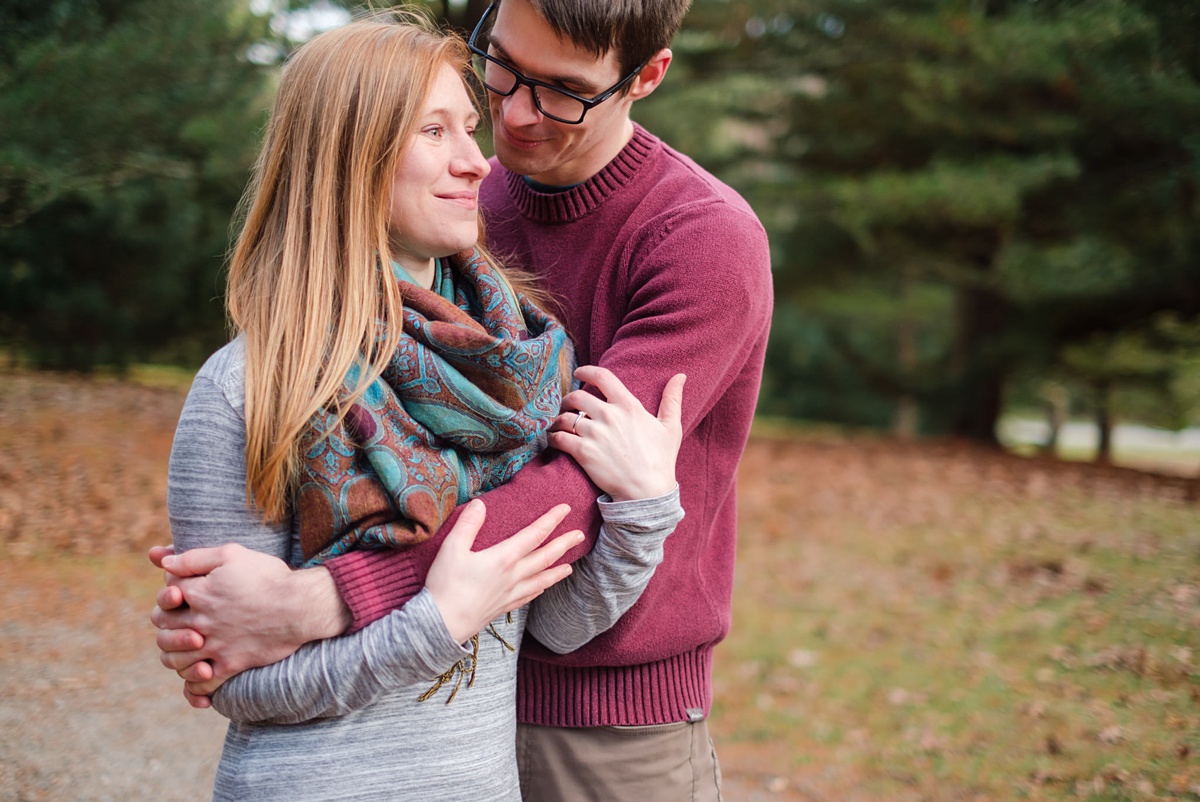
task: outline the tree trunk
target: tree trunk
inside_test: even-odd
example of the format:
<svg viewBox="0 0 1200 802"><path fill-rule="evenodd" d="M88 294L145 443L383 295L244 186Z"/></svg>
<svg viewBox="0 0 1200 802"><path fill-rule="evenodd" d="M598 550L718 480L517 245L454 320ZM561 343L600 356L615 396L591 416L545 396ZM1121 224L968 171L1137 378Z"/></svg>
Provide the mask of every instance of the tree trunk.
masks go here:
<svg viewBox="0 0 1200 802"><path fill-rule="evenodd" d="M1069 393L1062 386L1050 383L1045 386L1042 391L1047 425L1047 437L1040 447L1041 453L1050 456L1056 456L1058 451L1058 443L1062 425L1066 422L1069 414L1070 400Z"/></svg>
<svg viewBox="0 0 1200 802"><path fill-rule="evenodd" d="M1098 446L1095 461L1101 464L1111 464L1112 458L1112 444L1111 391L1110 381L1102 380L1095 384L1097 398L1096 421L1098 432Z"/></svg>
<svg viewBox="0 0 1200 802"><path fill-rule="evenodd" d="M442 0L441 9L441 20L455 29L465 37L470 34L488 6L491 0L469 0L461 10L456 11L449 0Z"/></svg>
<svg viewBox="0 0 1200 802"><path fill-rule="evenodd" d="M897 400L892 422L892 432L899 438L905 440L915 439L919 431L920 425L920 409L916 400L911 394L904 394Z"/></svg>
<svg viewBox="0 0 1200 802"><path fill-rule="evenodd" d="M910 271L902 269L900 277L900 298L905 307L897 327L897 359L903 384L911 381L918 362L916 323L907 308L910 295L912 282ZM897 400L892 423L893 434L903 439L913 439L918 435L920 408L915 397L909 392L904 392Z"/></svg>
<svg viewBox="0 0 1200 802"><path fill-rule="evenodd" d="M951 428L953 434L982 443L999 447L996 427L1002 409L1003 393L1007 370L1001 355L992 350L1004 330L1007 314L1007 305L1003 298L986 288L970 285L959 287L957 294L957 340L955 348L955 370L960 379L956 413Z"/></svg>

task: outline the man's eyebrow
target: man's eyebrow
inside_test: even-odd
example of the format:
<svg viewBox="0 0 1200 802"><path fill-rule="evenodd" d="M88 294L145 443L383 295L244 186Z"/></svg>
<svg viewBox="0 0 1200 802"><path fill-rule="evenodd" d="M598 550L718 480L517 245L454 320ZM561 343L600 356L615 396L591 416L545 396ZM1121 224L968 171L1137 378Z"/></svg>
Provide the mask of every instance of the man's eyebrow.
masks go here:
<svg viewBox="0 0 1200 802"><path fill-rule="evenodd" d="M594 94L601 91L591 80L575 75L559 75L555 76L547 76L537 79L545 83L579 87L579 90L568 90L580 94ZM489 44L503 60L515 66L519 66L504 47L491 36L489 36Z"/></svg>

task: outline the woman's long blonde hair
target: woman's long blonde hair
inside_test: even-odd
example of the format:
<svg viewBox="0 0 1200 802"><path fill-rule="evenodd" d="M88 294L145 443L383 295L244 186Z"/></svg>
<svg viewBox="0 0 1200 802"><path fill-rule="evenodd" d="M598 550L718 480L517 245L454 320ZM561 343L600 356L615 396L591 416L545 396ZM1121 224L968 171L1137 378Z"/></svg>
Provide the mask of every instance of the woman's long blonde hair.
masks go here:
<svg viewBox="0 0 1200 802"><path fill-rule="evenodd" d="M446 64L466 76L470 56L461 38L438 32L427 19L409 12L391 12L363 18L319 35L298 49L285 65L260 154L241 207L244 223L233 252L228 279L227 307L232 329L244 335L246 356L247 494L269 521L285 518L299 471L299 441L314 414L327 405L341 415L356 394L341 399L338 393L353 364L363 363L359 392L379 376L399 341L402 297L386 266L389 262L388 207L392 177L439 71Z"/></svg>

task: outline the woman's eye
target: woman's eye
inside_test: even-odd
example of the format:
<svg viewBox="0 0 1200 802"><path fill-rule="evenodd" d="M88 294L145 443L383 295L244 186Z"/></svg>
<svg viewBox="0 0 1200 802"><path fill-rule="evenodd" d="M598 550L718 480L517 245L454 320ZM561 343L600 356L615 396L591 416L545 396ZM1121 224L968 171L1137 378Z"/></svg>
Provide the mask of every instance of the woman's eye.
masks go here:
<svg viewBox="0 0 1200 802"><path fill-rule="evenodd" d="M444 133L444 129L440 126L432 126L426 129L426 133L431 136L437 137L441 137Z"/></svg>

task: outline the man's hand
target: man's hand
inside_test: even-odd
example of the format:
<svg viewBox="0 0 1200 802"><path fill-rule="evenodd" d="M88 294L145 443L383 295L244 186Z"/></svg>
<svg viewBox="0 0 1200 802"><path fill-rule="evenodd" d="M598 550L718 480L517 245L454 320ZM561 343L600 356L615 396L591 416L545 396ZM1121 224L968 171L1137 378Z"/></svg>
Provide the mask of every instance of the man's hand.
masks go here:
<svg viewBox="0 0 1200 802"><path fill-rule="evenodd" d="M166 586L159 591L150 621L160 630L156 639L163 665L176 671L185 681L185 696L194 707L209 707L208 696L229 678L243 670L280 661L308 641L337 636L349 626L350 616L327 570L321 568L293 571L279 559L233 544L213 548L195 549L177 556L169 546L150 549L150 561L166 572Z"/></svg>

